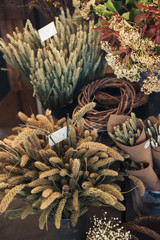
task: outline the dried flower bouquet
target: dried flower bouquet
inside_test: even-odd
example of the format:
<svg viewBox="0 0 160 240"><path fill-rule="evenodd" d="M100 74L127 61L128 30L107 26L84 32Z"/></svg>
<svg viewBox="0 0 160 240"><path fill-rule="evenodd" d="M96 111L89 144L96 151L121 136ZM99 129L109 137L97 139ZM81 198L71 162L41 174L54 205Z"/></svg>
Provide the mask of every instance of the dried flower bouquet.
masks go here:
<svg viewBox="0 0 160 240"><path fill-rule="evenodd" d="M134 113L131 113L131 117L111 115L108 124L108 131L109 135L116 144L124 151L129 154L131 162L129 161L124 163L127 175L131 175L141 179L144 184L148 189L158 191L160 190L160 180L155 171L153 162L156 162L159 167L159 157L160 155L158 151L160 148L154 149L150 147L154 144L158 147L158 143L156 144L158 137L158 120L151 117L145 122L149 123L149 127L147 129L141 119L137 119ZM150 119L152 121L152 125L151 123ZM146 137L145 130L147 134ZM151 140L151 145L149 144Z"/></svg>
<svg viewBox="0 0 160 240"><path fill-rule="evenodd" d="M135 81L140 83L142 87L141 90L147 94L149 94L154 91L157 92L160 90L160 83L159 79L160 71L160 0L154 1L147 1L149 0L139 1L126 1L125 5L122 1L107 0L109 1L87 1L89 6L85 8L83 7L84 1L80 1L81 14L85 19L92 12L99 16L99 23L95 30L101 33L102 48L106 53L106 60L111 67L118 78L125 78L131 82ZM130 3L130 10L126 9Z"/></svg>
<svg viewBox="0 0 160 240"><path fill-rule="evenodd" d="M1 147L0 158L0 168L4 171L0 175L0 192L2 199L0 206L0 212L4 213L14 198L21 198L26 201L28 206L9 212L9 217L12 218L20 217L24 219L30 214L34 214L40 211L39 225L40 229L44 228L48 215L54 215L56 228L60 229L61 223L61 218L70 218L73 226L76 225L79 216L85 213L90 205L99 206L112 206L120 210L125 210L124 205L120 202L124 200L120 187L116 184L116 180L123 181L123 177L118 169L112 168L114 161L124 161L124 157L117 151L103 144L96 142L97 134L95 130L89 131L84 129L84 122L83 115L89 110L95 106L95 103L90 103L77 112L73 119L62 118L55 123L48 109L44 115L40 114L36 116L32 113L31 118L20 112L18 116L25 123L14 129L19 133L16 135L12 135L0 142ZM68 138L57 144L51 147L48 142L48 136L52 133L65 126L68 126Z"/></svg>

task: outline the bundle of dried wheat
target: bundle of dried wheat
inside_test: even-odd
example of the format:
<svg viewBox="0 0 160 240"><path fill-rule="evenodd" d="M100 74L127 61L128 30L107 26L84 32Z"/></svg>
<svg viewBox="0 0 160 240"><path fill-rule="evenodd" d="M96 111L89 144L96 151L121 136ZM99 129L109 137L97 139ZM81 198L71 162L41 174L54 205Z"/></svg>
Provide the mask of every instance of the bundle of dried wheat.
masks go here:
<svg viewBox="0 0 160 240"><path fill-rule="evenodd" d="M100 46L100 35L93 30L94 26L94 21L84 21L79 15L79 11L75 12L75 17L71 17L68 8L65 13L61 8L61 14L55 21L57 34L55 35L44 43L41 42L38 31L34 29L30 21L28 20L22 34L17 28L13 33L13 36L7 35L10 41L8 45L0 38L0 50L3 52L5 60L14 67L19 69L27 80L31 83L41 102L44 108L56 109L64 106L73 100L84 85L102 76L105 72L107 63L104 57L104 53Z"/></svg>

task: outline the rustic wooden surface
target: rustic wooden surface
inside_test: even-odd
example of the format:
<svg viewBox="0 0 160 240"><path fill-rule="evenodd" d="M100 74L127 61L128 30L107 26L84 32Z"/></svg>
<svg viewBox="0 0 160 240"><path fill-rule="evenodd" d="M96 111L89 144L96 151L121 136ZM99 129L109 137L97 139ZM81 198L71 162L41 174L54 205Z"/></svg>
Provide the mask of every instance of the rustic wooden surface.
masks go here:
<svg viewBox="0 0 160 240"><path fill-rule="evenodd" d="M0 101L0 110L1 114L0 121L0 127L5 127L18 124L17 112L21 111L29 115L31 112L35 113L37 112L36 105L36 101L33 97L33 91L27 80L25 80L20 71L11 67L10 65L6 64L10 89L9 93ZM27 18L33 19L32 10L27 6L29 2L28 0L0 0L0 31L1 35L5 42L9 42L6 36L7 33L12 35L12 34L16 26L22 32L24 25ZM1 81L5 81L3 78Z"/></svg>
<svg viewBox="0 0 160 240"><path fill-rule="evenodd" d="M21 122L17 116L18 112L21 111L27 114L27 115L31 115L31 113L37 113L37 107L35 99L33 97L33 93L32 89L23 89L15 91L10 91L6 97L1 101L0 102L0 110L1 114L0 121L0 127L5 127L14 126Z"/></svg>

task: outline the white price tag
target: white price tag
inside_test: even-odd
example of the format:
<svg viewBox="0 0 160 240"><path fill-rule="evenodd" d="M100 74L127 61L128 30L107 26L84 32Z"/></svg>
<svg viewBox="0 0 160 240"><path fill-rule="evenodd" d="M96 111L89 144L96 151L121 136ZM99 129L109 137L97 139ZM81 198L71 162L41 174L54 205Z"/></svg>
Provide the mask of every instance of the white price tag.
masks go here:
<svg viewBox="0 0 160 240"><path fill-rule="evenodd" d="M64 127L57 131L53 133L48 136L49 140L49 145L51 146L55 145L55 144L60 142L67 138L67 126Z"/></svg>
<svg viewBox="0 0 160 240"><path fill-rule="evenodd" d="M56 28L54 22L52 22L48 24L42 28L38 30L40 37L42 42L46 41L47 39L51 37L57 33Z"/></svg>
<svg viewBox="0 0 160 240"><path fill-rule="evenodd" d="M147 149L150 145L150 140L148 140L145 145L144 148Z"/></svg>

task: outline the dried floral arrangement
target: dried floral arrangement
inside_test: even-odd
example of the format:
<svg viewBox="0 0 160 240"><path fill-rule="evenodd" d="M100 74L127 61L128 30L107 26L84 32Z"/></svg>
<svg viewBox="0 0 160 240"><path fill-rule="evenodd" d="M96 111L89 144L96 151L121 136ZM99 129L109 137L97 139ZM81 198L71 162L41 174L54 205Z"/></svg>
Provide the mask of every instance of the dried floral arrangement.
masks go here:
<svg viewBox="0 0 160 240"><path fill-rule="evenodd" d="M69 8L72 13L73 13L74 9L73 5L71 0L31 0L29 4L30 7L34 7L38 9L41 13L45 15L46 18L52 21L53 21L54 18L60 14L60 7L63 7L64 9Z"/></svg>
<svg viewBox="0 0 160 240"><path fill-rule="evenodd" d="M123 144L128 146L132 146L136 144L136 142L140 136L141 132L141 129L138 127L136 117L134 113L132 111L131 116L131 117L126 120L122 125L118 125L114 126L114 133L109 132L108 134L109 134L111 138Z"/></svg>
<svg viewBox="0 0 160 240"><path fill-rule="evenodd" d="M157 8L158 8L158 0L138 0L134 1L126 0L119 1L113 0L72 0L73 6L75 7L79 7L81 12L82 17L87 20L90 19L91 15L94 14L104 19L105 19L109 20L111 15L114 13L116 13L120 14L123 18L127 20L134 21L134 17L140 13L140 11L136 8L135 3L137 3L146 6L151 6Z"/></svg>
<svg viewBox="0 0 160 240"><path fill-rule="evenodd" d="M124 205L120 202L124 200L121 190L116 181L123 181L123 175L112 165L116 161L124 161L125 155L123 151L119 152L103 144L96 142L97 134L95 130L89 131L84 129L84 121L83 117L86 112L96 105L92 102L84 107L75 115L73 119L62 118L55 123L48 109L44 115L40 114L36 116L33 114L29 117L19 111L18 115L24 124L23 124L13 130L19 131L17 135L12 135L0 142L1 147L0 158L0 168L4 172L0 174L0 192L2 199L0 206L0 212L4 213L14 198L21 198L26 201L27 206L14 210L9 213L10 218L20 217L24 219L30 214L34 214L42 210L39 220L39 228L43 229L47 220L48 215L54 215L55 219L55 225L59 230L61 223L61 218L70 218L73 226L76 225L79 216L85 213L90 205L99 206L112 206L120 210L125 210ZM48 142L48 136L64 126L68 126L68 138L57 144L51 147Z"/></svg>
<svg viewBox="0 0 160 240"><path fill-rule="evenodd" d="M55 21L57 32L57 34L45 42L42 43L37 30L35 30L29 20L27 22L23 34L17 29L13 32L13 36L7 35L10 41L8 45L0 38L0 49L4 55L4 59L12 66L19 69L27 80L30 82L44 109L48 108L52 109L61 108L73 101L76 96L83 86L103 75L106 69L107 64L105 60L104 53L101 49L100 42L100 35L93 31L94 21L87 22L80 17L78 9L75 13L75 17L71 17L68 8L65 13L61 8L61 14Z"/></svg>
<svg viewBox="0 0 160 240"><path fill-rule="evenodd" d="M103 217L101 218L99 218L95 216L93 216L93 221L92 219L93 224L92 228L90 228L88 233L87 234L87 240L97 240L95 239L102 240L118 240L122 239L123 240L127 240L131 239L131 236L130 231L125 230L125 228L119 224L121 224L121 221L118 220L118 218L113 218L113 217L107 221L107 212L105 212Z"/></svg>
<svg viewBox="0 0 160 240"><path fill-rule="evenodd" d="M141 119L137 119L134 113L131 113L131 117L124 116L120 115L111 115L108 122L108 131L109 135L116 144L119 147L129 155L129 160L125 161L123 165L124 169L128 175L131 175L131 178L136 177L141 180L147 189L155 191L160 191L160 181L158 171L160 167L160 155L158 143L156 145L156 141L158 141L158 134L159 130L158 128L159 124L157 118L151 116L143 122ZM156 146L154 149L151 145ZM149 125L147 128L147 123Z"/></svg>
<svg viewBox="0 0 160 240"><path fill-rule="evenodd" d="M160 89L159 74L160 76L160 34L159 30L160 24L160 1L155 1L150 6L150 1L143 1L144 5L140 4L142 1L125 1L125 5L122 1L113 1L109 0L107 1L94 1L87 10L81 9L84 11L83 18L86 13L95 12L99 17L99 22L98 26L95 30L101 33L102 48L106 53L106 60L111 67L118 78L122 78L124 77L130 81L140 82L142 86L142 91L149 95L153 91L158 92ZM131 10L127 9L129 3Z"/></svg>

